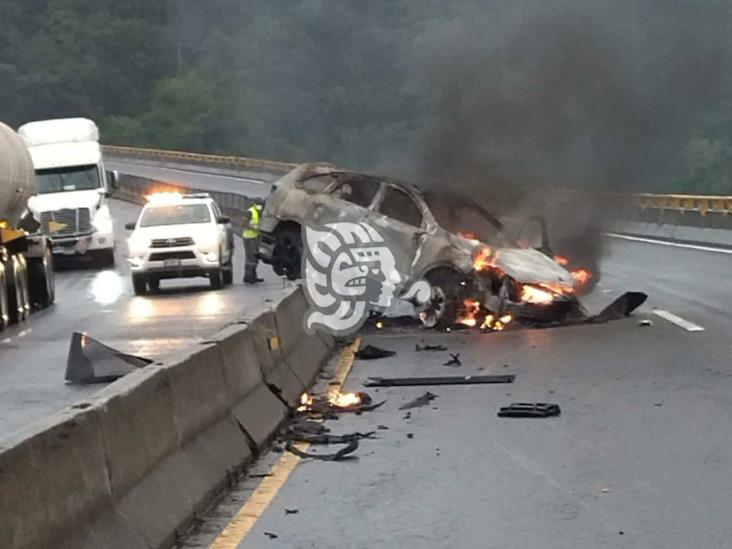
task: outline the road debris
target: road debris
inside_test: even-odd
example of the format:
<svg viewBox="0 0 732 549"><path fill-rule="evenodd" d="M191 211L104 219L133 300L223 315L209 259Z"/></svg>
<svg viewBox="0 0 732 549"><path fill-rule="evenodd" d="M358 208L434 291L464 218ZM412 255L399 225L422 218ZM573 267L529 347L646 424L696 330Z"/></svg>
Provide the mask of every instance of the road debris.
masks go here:
<svg viewBox="0 0 732 549"><path fill-rule="evenodd" d="M406 410L414 408L427 406L427 405L438 396L428 391L422 395L406 403L399 407L399 410Z"/></svg>
<svg viewBox="0 0 732 549"><path fill-rule="evenodd" d="M297 514L299 511L299 509L291 509L285 508L284 511L285 511L285 515L290 515Z"/></svg>
<svg viewBox="0 0 732 549"><path fill-rule="evenodd" d="M379 430L389 430L389 427L385 425L378 425L377 428Z"/></svg>
<svg viewBox="0 0 732 549"><path fill-rule="evenodd" d="M326 395L317 396L312 396L305 392L301 397L300 405L295 412L295 417L301 416L316 417L320 419L332 419L337 418L338 413L354 413L359 414L363 412L374 410L383 405L385 401L373 403L372 398L366 392L345 393L333 392Z"/></svg>
<svg viewBox="0 0 732 549"><path fill-rule="evenodd" d="M278 535L270 532L264 532L264 535L268 537L270 539L277 539L278 537Z"/></svg>
<svg viewBox="0 0 732 549"><path fill-rule="evenodd" d="M494 384L513 383L516 376L512 374L506 374L502 375L462 376L411 377L395 378L371 377L364 381L364 385L368 387L380 387L399 386L403 387L410 386L451 385L482 384Z"/></svg>
<svg viewBox="0 0 732 549"><path fill-rule="evenodd" d="M288 451L302 458L307 458L325 461L338 461L352 459L356 457L350 455L358 449L359 445L358 440L352 440L343 448L334 453L328 454L320 454L302 451L293 444L292 441L288 441L285 447Z"/></svg>
<svg viewBox="0 0 732 549"><path fill-rule="evenodd" d="M412 432L406 434L406 435L408 439L413 439L414 435L414 433L410 433Z"/></svg>
<svg viewBox="0 0 732 549"><path fill-rule="evenodd" d="M460 353L455 353L457 354L450 354L450 358L451 357L448 361L443 364L445 366L461 366L462 364L459 357L460 357Z"/></svg>
<svg viewBox="0 0 732 549"><path fill-rule="evenodd" d="M371 360L394 356L397 352L389 350L380 348L369 344L360 350L354 353L355 357L362 360Z"/></svg>
<svg viewBox="0 0 732 549"><path fill-rule="evenodd" d="M498 413L498 417L531 418L543 418L561 415L561 410L557 404L545 403L532 403L522 402L520 403L513 403L506 407L501 407Z"/></svg>
<svg viewBox="0 0 732 549"><path fill-rule="evenodd" d="M408 420L411 419L411 412L407 412L403 417L404 420Z"/></svg>
<svg viewBox="0 0 732 549"><path fill-rule="evenodd" d="M643 319L638 322L638 324L639 326L644 327L648 327L653 326L653 322L649 319Z"/></svg>
<svg viewBox="0 0 732 549"><path fill-rule="evenodd" d="M415 347L415 352L422 352L426 351L430 352L443 351L447 351L447 347L442 345L434 345L426 344L422 345L416 344Z"/></svg>
<svg viewBox="0 0 732 549"><path fill-rule="evenodd" d="M111 382L153 362L153 360L125 353L105 345L83 333L73 332L67 359L65 379L68 384L87 384Z"/></svg>

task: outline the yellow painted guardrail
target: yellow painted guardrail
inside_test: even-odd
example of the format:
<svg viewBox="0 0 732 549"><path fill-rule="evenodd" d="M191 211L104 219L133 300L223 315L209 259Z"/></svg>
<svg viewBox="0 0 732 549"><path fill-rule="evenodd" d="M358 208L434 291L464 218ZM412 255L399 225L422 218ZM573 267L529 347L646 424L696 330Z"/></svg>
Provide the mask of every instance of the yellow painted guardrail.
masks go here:
<svg viewBox="0 0 732 549"><path fill-rule="evenodd" d="M237 156L217 155L188 152L120 146L111 146L107 145L103 147L104 153L129 158L135 158L159 161L200 164L230 168L249 169L284 174L295 168L298 163L293 163ZM660 194L640 193L633 196L638 207L642 210L665 210L679 212L695 212L705 216L710 213L732 214L732 196L685 195L675 194Z"/></svg>
<svg viewBox="0 0 732 549"><path fill-rule="evenodd" d="M235 156L203 154L190 152L153 149L121 146L104 145L102 151L106 154L125 157L162 161L211 165L233 168L260 170L275 173L287 173L299 164L269 160Z"/></svg>
<svg viewBox="0 0 732 549"><path fill-rule="evenodd" d="M638 206L643 210L653 209L674 211L683 213L686 212L695 212L704 217L708 213L719 213L726 215L732 213L732 196L690 195L668 194L654 194L643 193L634 195Z"/></svg>

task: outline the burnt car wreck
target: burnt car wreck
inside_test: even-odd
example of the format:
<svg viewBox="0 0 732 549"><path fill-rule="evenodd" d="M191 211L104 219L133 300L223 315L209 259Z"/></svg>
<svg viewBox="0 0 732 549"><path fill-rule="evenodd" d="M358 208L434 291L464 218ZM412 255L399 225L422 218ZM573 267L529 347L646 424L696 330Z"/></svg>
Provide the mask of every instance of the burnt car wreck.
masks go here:
<svg viewBox="0 0 732 549"><path fill-rule="evenodd" d="M300 278L303 253L302 229L304 224L338 221L367 222L381 232L395 251L399 271L412 281L423 279L429 282L431 287L429 299L416 310L424 327L443 328L458 325L500 331L515 320L531 324L586 321L590 318L580 304L576 294L592 275L584 269L569 271L563 264L563 258L553 256L543 220L534 217L535 235L531 238L512 238L499 220L474 202L454 196L421 191L417 186L389 178L344 171L328 164L302 164L275 183L275 188L266 203L261 222L260 258L271 265L276 273L294 280Z"/></svg>

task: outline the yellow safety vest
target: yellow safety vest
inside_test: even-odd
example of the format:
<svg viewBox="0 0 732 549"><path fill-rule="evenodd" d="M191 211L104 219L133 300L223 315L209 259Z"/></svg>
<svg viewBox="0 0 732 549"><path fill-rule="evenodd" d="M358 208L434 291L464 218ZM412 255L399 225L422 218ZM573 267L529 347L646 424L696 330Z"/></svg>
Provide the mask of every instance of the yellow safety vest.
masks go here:
<svg viewBox="0 0 732 549"><path fill-rule="evenodd" d="M259 226L261 215L261 206L253 205L248 210L250 213L251 217L247 227L242 231L242 237L246 239L251 239L258 238L259 234L258 226Z"/></svg>

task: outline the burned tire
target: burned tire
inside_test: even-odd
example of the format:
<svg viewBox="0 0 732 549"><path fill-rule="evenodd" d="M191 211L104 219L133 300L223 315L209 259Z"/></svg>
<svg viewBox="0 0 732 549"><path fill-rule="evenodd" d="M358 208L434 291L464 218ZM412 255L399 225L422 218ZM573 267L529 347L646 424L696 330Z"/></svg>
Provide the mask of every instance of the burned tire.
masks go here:
<svg viewBox="0 0 732 549"><path fill-rule="evenodd" d="M55 300L55 279L53 255L50 248L46 247L42 257L32 258L28 260L28 271L30 287L30 299L34 308L39 309L43 309L49 307Z"/></svg>
<svg viewBox="0 0 732 549"><path fill-rule="evenodd" d="M134 294L140 296L146 294L147 288L147 278L145 274L141 273L134 273L131 275L132 279L132 283Z"/></svg>
<svg viewBox="0 0 732 549"><path fill-rule="evenodd" d="M449 269L438 269L427 274L425 278L431 285L431 295L430 300L419 313L420 320L425 327L430 328L444 329L455 324L465 296L465 291L460 274Z"/></svg>
<svg viewBox="0 0 732 549"><path fill-rule="evenodd" d="M8 301L8 314L10 323L15 323L23 321L29 316L30 310L30 302L27 265L23 256L17 255L12 256L7 264L6 276Z"/></svg>
<svg viewBox="0 0 732 549"><path fill-rule="evenodd" d="M301 276L302 251L303 247L300 230L293 227L287 227L278 231L275 236L275 244L272 255L272 265L274 272L280 276L286 276L291 280L298 280Z"/></svg>

